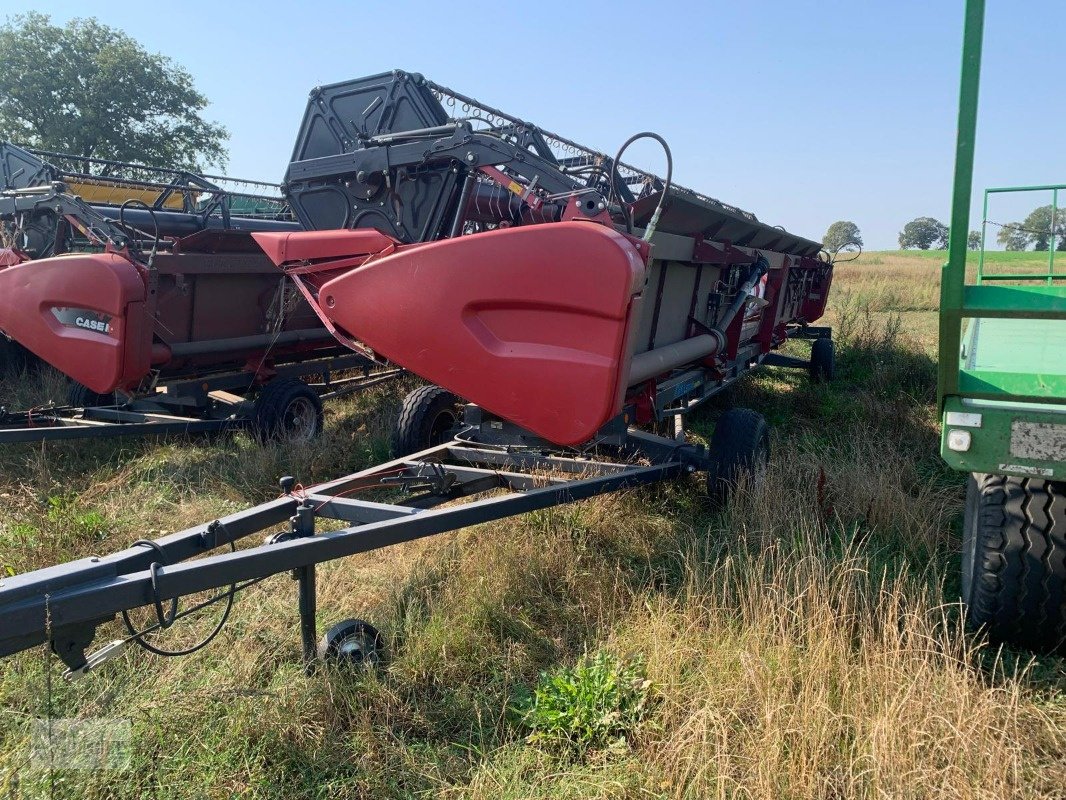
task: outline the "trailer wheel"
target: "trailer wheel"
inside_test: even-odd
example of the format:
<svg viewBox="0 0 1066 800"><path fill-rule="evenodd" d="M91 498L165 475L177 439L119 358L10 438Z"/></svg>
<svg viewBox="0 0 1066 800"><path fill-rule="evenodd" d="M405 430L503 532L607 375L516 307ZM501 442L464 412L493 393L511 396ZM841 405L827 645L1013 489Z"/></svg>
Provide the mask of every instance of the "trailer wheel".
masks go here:
<svg viewBox="0 0 1066 800"><path fill-rule="evenodd" d="M987 631L992 639L1033 650L1066 652L1066 483L989 474L974 474L969 479L964 519L961 586L969 626Z"/></svg>
<svg viewBox="0 0 1066 800"><path fill-rule="evenodd" d="M828 383L835 379L835 344L831 338L817 338L812 343L811 356L809 370L810 378L813 383Z"/></svg>
<svg viewBox="0 0 1066 800"><path fill-rule="evenodd" d="M294 378L283 378L271 381L264 386L254 404L253 432L260 441L283 440L290 442L307 442L315 438L322 430L324 418L322 403L316 392L304 382Z"/></svg>
<svg viewBox="0 0 1066 800"><path fill-rule="evenodd" d="M707 475L707 495L713 503L720 505L727 501L730 492L744 472L753 470L766 463L769 456L769 429L764 417L759 413L747 408L734 408L725 412L716 423L711 440L711 455L712 466Z"/></svg>
<svg viewBox="0 0 1066 800"><path fill-rule="evenodd" d="M358 619L347 619L334 625L327 631L318 644L318 656L320 660L338 665L378 667L383 660L384 648L383 637L373 625Z"/></svg>
<svg viewBox="0 0 1066 800"><path fill-rule="evenodd" d="M403 457L445 443L449 432L459 420L459 399L452 393L438 386L430 385L413 390L405 398L392 436L392 452L394 457Z"/></svg>
<svg viewBox="0 0 1066 800"><path fill-rule="evenodd" d="M115 393L103 394L97 393L80 383L71 382L68 392L68 402L70 406L78 408L86 408L116 405Z"/></svg>

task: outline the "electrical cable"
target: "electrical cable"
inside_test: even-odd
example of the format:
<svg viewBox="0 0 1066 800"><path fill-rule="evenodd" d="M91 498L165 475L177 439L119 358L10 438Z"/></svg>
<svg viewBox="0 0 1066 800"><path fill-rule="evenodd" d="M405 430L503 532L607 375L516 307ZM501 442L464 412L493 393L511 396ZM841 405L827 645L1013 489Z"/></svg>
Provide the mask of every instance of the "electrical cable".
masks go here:
<svg viewBox="0 0 1066 800"><path fill-rule="evenodd" d="M848 263L857 259L863 254L863 250L861 245L856 245L857 249L853 257L845 259L841 259L837 257L840 251L833 255L831 260L831 264L842 263Z"/></svg>
<svg viewBox="0 0 1066 800"><path fill-rule="evenodd" d="M235 595L238 590L238 584L231 584L227 592L210 599L179 614L177 611L178 597L172 598L170 614L164 614L156 585L156 574L161 565L159 561L153 561L150 566L157 623L141 631L137 631L131 621L127 610L122 610L121 615L124 623L130 635L126 642L133 641L147 651L156 655L168 657L189 655L205 647L220 633L227 621L233 606ZM150 644L142 638L147 633L168 628L177 620L225 598L226 606L217 624L204 640L188 648L177 650L166 650ZM165 558L165 552L159 544L150 540L141 539L134 542L132 546L146 546L155 550L160 556ZM232 553L236 550L234 540L229 541ZM253 582L247 582L242 589Z"/></svg>

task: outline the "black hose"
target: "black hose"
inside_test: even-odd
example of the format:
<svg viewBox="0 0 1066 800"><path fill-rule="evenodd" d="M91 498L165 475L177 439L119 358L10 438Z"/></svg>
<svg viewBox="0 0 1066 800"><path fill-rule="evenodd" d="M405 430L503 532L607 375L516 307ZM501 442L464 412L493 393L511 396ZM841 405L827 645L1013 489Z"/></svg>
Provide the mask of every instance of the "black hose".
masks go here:
<svg viewBox="0 0 1066 800"><path fill-rule="evenodd" d="M633 135L626 140L619 149L612 163L612 170L616 178L620 181L621 175L618 169L623 154L628 147L637 140L644 138L651 138L660 143L664 150L667 161L667 172L659 202L646 230L645 240L649 239L657 224L666 197L672 183L672 153L665 139L655 132L645 131ZM632 234L633 227L632 219L624 202L619 197L619 203L626 225L627 233ZM608 200L608 207L614 201L616 182L611 179Z"/></svg>
<svg viewBox="0 0 1066 800"><path fill-rule="evenodd" d="M132 206L140 207L148 212L152 221L154 228L154 241L146 264L151 267L158 250L160 238L160 227L156 215L155 210L142 200L136 199L128 199L119 206L119 225L128 231L136 231L136 229L126 224L124 220L124 212L127 207Z"/></svg>

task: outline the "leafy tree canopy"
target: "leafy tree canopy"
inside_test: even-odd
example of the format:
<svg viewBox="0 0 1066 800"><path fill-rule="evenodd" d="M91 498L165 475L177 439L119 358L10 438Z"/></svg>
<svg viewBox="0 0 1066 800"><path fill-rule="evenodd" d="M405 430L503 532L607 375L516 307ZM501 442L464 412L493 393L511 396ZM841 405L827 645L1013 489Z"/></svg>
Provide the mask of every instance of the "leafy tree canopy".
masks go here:
<svg viewBox="0 0 1066 800"><path fill-rule="evenodd" d="M49 16L35 12L13 18L0 28L0 137L28 146L80 155L198 170L210 164L225 166L227 129L201 117L208 100L195 89L190 73L163 55L150 53L125 33L92 19L75 19L61 27L51 23Z"/></svg>
<svg viewBox="0 0 1066 800"><path fill-rule="evenodd" d="M899 234L898 241L901 249L918 248L926 251L932 247L940 249L946 248L948 237L948 227L933 217L919 217L907 223Z"/></svg>
<svg viewBox="0 0 1066 800"><path fill-rule="evenodd" d="M841 220L831 224L823 238L823 247L829 252L834 254L847 247L861 248L863 244L859 228L854 222Z"/></svg>
<svg viewBox="0 0 1066 800"><path fill-rule="evenodd" d="M1056 250L1066 250L1066 209L1058 209L1054 215L1053 222L1053 207L1049 204L1033 210L1020 225L1035 251L1048 251L1052 232L1054 230Z"/></svg>
<svg viewBox="0 0 1066 800"><path fill-rule="evenodd" d="M1001 227L997 234L997 241L1008 251L1023 251L1027 249L1030 241L1030 236L1027 232L1023 230L1020 223L1009 223Z"/></svg>

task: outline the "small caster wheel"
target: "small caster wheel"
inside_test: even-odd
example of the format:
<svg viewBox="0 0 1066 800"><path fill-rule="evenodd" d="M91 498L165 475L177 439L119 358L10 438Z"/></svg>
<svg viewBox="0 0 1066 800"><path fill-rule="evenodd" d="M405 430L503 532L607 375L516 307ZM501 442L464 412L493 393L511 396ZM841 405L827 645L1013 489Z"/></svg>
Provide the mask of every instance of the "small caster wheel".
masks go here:
<svg viewBox="0 0 1066 800"><path fill-rule="evenodd" d="M330 627L318 643L318 656L321 661L337 665L363 665L373 667L379 666L383 660L384 652L384 641L379 631L369 623L358 619L347 619Z"/></svg>

